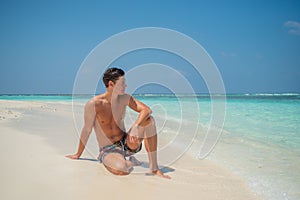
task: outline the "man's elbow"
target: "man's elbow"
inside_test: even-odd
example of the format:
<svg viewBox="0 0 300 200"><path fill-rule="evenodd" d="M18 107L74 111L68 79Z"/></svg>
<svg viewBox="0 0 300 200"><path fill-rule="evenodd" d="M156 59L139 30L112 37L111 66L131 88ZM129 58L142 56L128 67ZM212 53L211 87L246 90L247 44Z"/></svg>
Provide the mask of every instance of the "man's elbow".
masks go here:
<svg viewBox="0 0 300 200"><path fill-rule="evenodd" d="M152 110L148 107L145 108L145 114L146 112L147 116L151 116L152 112Z"/></svg>

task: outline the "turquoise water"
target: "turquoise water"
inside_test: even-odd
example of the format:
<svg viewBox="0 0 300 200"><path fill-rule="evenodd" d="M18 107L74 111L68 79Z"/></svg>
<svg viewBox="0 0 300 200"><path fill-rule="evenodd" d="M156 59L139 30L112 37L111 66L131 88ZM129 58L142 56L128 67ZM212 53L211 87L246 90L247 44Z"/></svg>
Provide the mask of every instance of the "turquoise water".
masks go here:
<svg viewBox="0 0 300 200"><path fill-rule="evenodd" d="M294 150L300 150L300 94L276 94L272 95L270 94L236 95L227 95L226 106L226 115L224 129L234 135L265 142L270 143ZM138 99L149 105L154 105L159 104L168 112L168 116L179 119L181 116L181 109L179 103L181 100L171 95L169 96L137 96ZM191 118L187 120L191 121L198 122L205 126L209 125L211 118L211 102L209 96L205 95L199 95L197 98L199 109L199 119ZM183 109L192 116L197 108L186 106ZM188 102L190 98L183 98L183 101Z"/></svg>
<svg viewBox="0 0 300 200"><path fill-rule="evenodd" d="M224 129L237 136L241 136L282 146L295 150L299 150L300 146L300 94L231 94L227 95L226 106L226 115ZM148 105L159 115L174 119L181 119L183 115L190 118L184 120L192 121L196 123L198 122L205 126L209 125L211 118L211 103L210 96L205 94L194 96L180 95L176 96L171 94L143 94L141 95L135 95L135 97ZM54 102L72 102L72 95L0 95L0 99L5 100L37 101ZM90 95L76 97L76 102L85 102L92 96ZM199 107L197 108L188 105L190 100L195 106L195 98ZM195 110L199 110L199 118L195 117Z"/></svg>
<svg viewBox="0 0 300 200"><path fill-rule="evenodd" d="M248 137L262 142L271 143L294 150L300 150L300 98L289 98L291 97L283 98L272 98L264 99L260 98L256 99L247 99L243 100L239 99L232 99L227 102L227 114L225 128L234 134L240 136Z"/></svg>
<svg viewBox="0 0 300 200"><path fill-rule="evenodd" d="M226 107L226 116L224 129L237 136L241 136L278 145L295 150L299 150L300 146L300 94L232 94L227 96ZM173 119L181 119L184 111L185 117L191 117L185 120L192 121L196 123L198 122L205 126L209 124L211 119L211 103L210 96L205 94L197 95L196 99L199 107L197 108L189 106L189 101L194 101L196 97L192 96L180 95L178 96L162 94L158 95L152 94L144 94L142 95L135 95L135 97L148 105L160 115L164 115ZM0 95L0 99L5 100L37 101L56 102L66 101L71 103L72 99L72 95ZM83 102L88 100L91 96L80 96L74 101ZM199 115L198 120L194 114L196 109L199 109ZM181 105L182 101L184 105Z"/></svg>
<svg viewBox="0 0 300 200"><path fill-rule="evenodd" d="M224 126L224 132L220 140L215 149L208 158L224 165L246 178L253 189L255 191L266 199L300 199L300 175L299 171L300 161L300 94L233 94L227 95L226 104L226 114ZM198 122L204 127L208 127L212 116L211 111L211 101L210 96L205 94L194 96L179 95L179 96L160 94L162 95L146 94L134 96L151 107L156 118L158 118L157 122L159 131L167 130L175 134L174 126L169 125L165 125L164 121L168 120L177 123L190 122L196 126ZM72 102L72 95L0 95L0 99L9 100L35 101L56 102ZM76 102L83 103L88 100L91 96L77 97ZM199 148L194 148L192 154L196 155Z"/></svg>

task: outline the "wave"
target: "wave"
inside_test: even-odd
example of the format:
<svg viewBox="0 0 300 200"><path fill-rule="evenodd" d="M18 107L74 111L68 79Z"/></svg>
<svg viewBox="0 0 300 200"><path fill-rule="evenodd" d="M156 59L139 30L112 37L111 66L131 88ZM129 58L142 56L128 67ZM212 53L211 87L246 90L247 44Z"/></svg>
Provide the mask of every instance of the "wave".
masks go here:
<svg viewBox="0 0 300 200"><path fill-rule="evenodd" d="M148 99L158 98L165 99L163 98L170 99L177 99L181 98L186 99L194 98L201 99L211 99L211 97L224 99L225 96L228 99L254 99L252 98L259 99L259 98L266 99L270 98L287 99L300 99L300 93L239 93L231 94L233 93L227 94L213 94L205 93L185 94L159 93L148 93L146 94L134 94L132 95L138 98ZM95 95L83 95L61 94L0 94L0 99L5 100L32 100L43 101L52 100L50 101L64 100L68 101L75 100L84 100L92 98Z"/></svg>
<svg viewBox="0 0 300 200"><path fill-rule="evenodd" d="M299 96L300 94L298 93L256 93L252 94L243 94L246 96Z"/></svg>

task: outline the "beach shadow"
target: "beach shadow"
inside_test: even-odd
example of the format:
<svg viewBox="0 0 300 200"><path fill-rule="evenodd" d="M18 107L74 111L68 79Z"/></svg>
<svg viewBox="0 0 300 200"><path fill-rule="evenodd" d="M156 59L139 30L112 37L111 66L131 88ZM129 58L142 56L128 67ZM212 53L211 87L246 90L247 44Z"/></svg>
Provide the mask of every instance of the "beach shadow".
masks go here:
<svg viewBox="0 0 300 200"><path fill-rule="evenodd" d="M159 169L164 173L173 172L176 170L172 168L167 166L159 166ZM149 162L141 162L141 166L140 164L139 167L148 168L150 167Z"/></svg>
<svg viewBox="0 0 300 200"><path fill-rule="evenodd" d="M159 169L164 173L174 172L176 170L172 168L167 166L159 166ZM149 168L150 164L149 166L149 162L145 162L141 161L141 164L137 166L145 168ZM78 160L90 161L95 162L99 162L99 160L91 158L79 158ZM147 173L146 173L146 175L152 175Z"/></svg>
<svg viewBox="0 0 300 200"><path fill-rule="evenodd" d="M164 173L173 172L175 171L175 169L165 166L159 169Z"/></svg>
<svg viewBox="0 0 300 200"><path fill-rule="evenodd" d="M77 160L83 160L95 162L99 162L99 160L90 158L80 158Z"/></svg>

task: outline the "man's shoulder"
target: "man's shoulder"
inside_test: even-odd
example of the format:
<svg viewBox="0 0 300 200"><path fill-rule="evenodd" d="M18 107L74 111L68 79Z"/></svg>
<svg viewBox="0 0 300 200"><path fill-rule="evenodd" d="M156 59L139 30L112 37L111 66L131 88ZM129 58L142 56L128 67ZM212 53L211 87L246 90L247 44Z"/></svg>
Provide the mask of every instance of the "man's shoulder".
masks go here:
<svg viewBox="0 0 300 200"><path fill-rule="evenodd" d="M120 94L119 99L123 102L129 102L129 101L132 96L133 95L127 94L129 93L125 93L121 95Z"/></svg>
<svg viewBox="0 0 300 200"><path fill-rule="evenodd" d="M95 96L86 102L86 106L92 106L102 104L104 103L106 99L105 99L103 94Z"/></svg>
<svg viewBox="0 0 300 200"><path fill-rule="evenodd" d="M99 101L100 102L106 100L105 95L104 94L100 94L95 96L90 100L95 102Z"/></svg>
<svg viewBox="0 0 300 200"><path fill-rule="evenodd" d="M123 93L125 94L119 95L119 97L124 98L129 98L133 95L127 93Z"/></svg>

